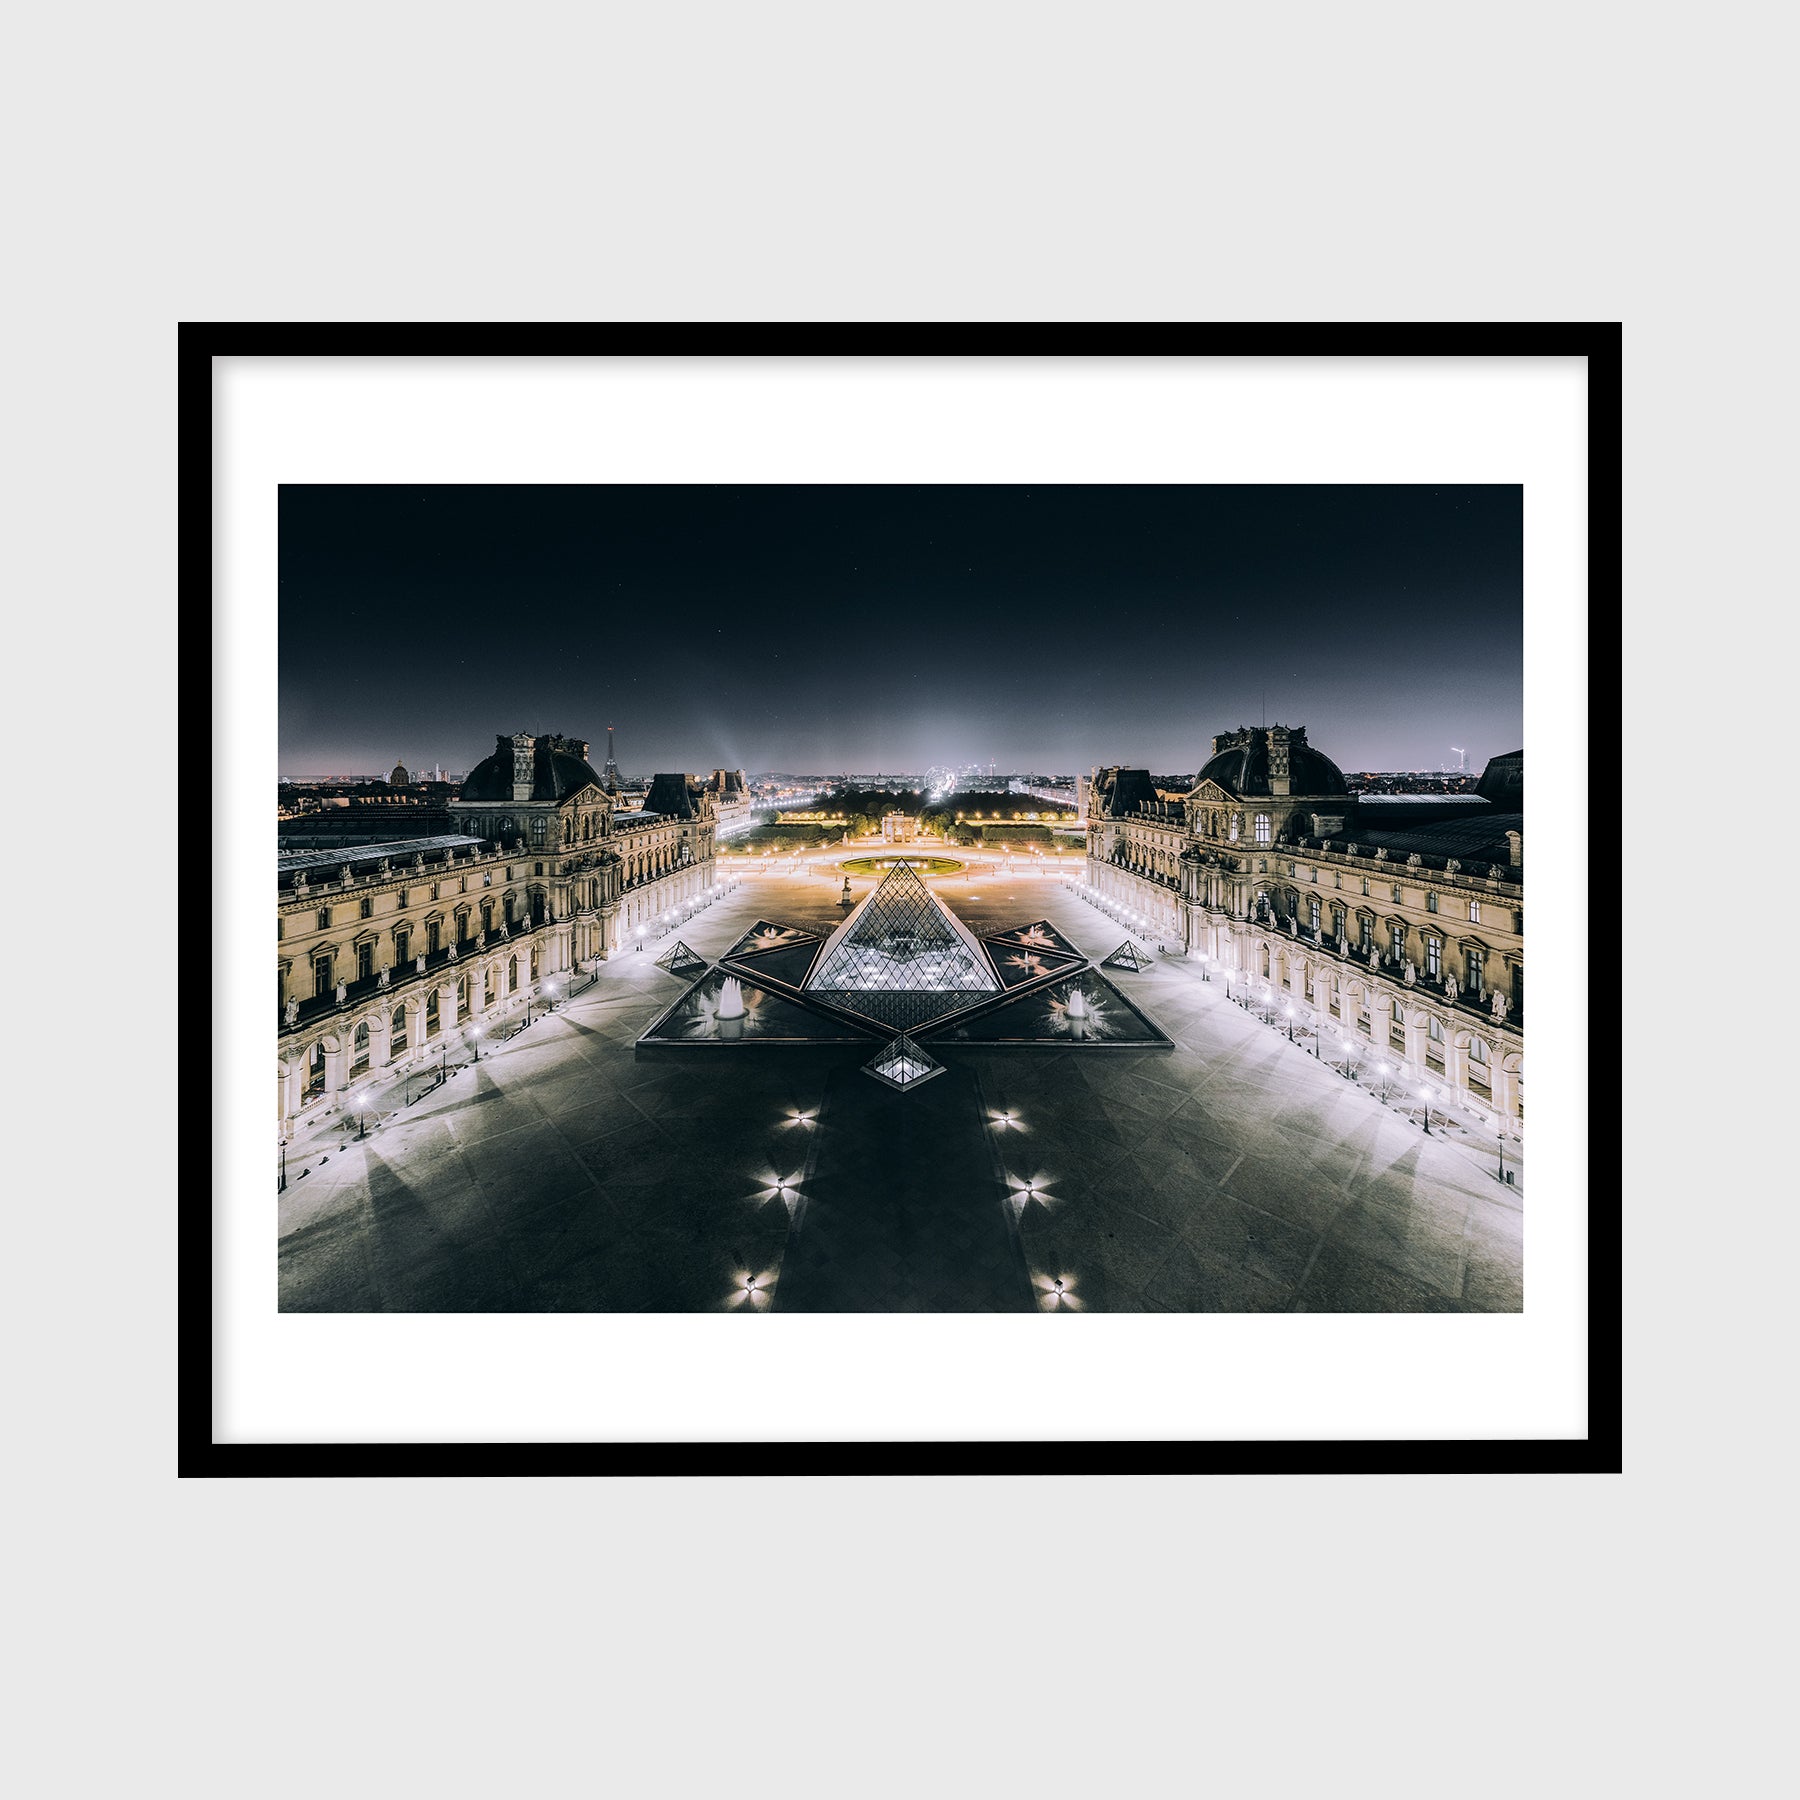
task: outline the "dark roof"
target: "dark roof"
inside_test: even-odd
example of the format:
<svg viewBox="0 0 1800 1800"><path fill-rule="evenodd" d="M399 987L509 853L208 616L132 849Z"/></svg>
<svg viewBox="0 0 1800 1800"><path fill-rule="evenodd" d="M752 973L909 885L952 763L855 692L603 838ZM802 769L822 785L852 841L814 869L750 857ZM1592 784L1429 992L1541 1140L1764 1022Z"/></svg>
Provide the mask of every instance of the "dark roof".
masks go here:
<svg viewBox="0 0 1800 1800"><path fill-rule="evenodd" d="M1265 728L1246 728L1235 735L1239 741L1224 744L1201 768L1194 783L1211 780L1231 794L1244 798L1271 797L1269 770L1269 731ZM1297 797L1348 794L1345 778L1334 762L1305 742L1303 733L1296 732L1289 739L1289 793Z"/></svg>
<svg viewBox="0 0 1800 1800"><path fill-rule="evenodd" d="M1523 809L1523 751L1519 750L1490 758L1477 785L1477 792L1487 798L1496 806Z"/></svg>
<svg viewBox="0 0 1800 1800"><path fill-rule="evenodd" d="M1510 847L1505 834L1509 831L1523 832L1523 814L1488 812L1474 817L1421 825L1404 830L1368 832L1359 838L1359 843L1406 855L1414 853L1438 861L1453 857L1461 861L1475 873L1483 873L1487 865L1499 864L1506 879L1518 879L1520 872L1510 866Z"/></svg>
<svg viewBox="0 0 1800 1800"><path fill-rule="evenodd" d="M532 801L559 801L586 786L602 786L600 777L585 758L573 751L568 740L548 735L534 740ZM512 747L510 738L499 739L496 752L477 765L461 783L460 799L477 801L510 801L514 800Z"/></svg>
<svg viewBox="0 0 1800 1800"><path fill-rule="evenodd" d="M685 773L656 773L643 802L644 810L672 817L689 818L695 815L688 778Z"/></svg>
<svg viewBox="0 0 1800 1800"><path fill-rule="evenodd" d="M1359 794L1356 798L1357 831L1396 831L1436 825L1461 819L1490 817L1496 809L1478 795Z"/></svg>
<svg viewBox="0 0 1800 1800"><path fill-rule="evenodd" d="M1106 816L1117 818L1135 815L1144 803L1157 804L1161 798L1147 768L1119 768L1111 781L1107 793Z"/></svg>
<svg viewBox="0 0 1800 1800"><path fill-rule="evenodd" d="M352 867L365 863L377 863L384 858L410 864L416 855L424 855L430 860L439 860L446 851L479 847L485 840L465 835L453 834L321 849L281 852L277 858L278 873L285 874L305 869Z"/></svg>

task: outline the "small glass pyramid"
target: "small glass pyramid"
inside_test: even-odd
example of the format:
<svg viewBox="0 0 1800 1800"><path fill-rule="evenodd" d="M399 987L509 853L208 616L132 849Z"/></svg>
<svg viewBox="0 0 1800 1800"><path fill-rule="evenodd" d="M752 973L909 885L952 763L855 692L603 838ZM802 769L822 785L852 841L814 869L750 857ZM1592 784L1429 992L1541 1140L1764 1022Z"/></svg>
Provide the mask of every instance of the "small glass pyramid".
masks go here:
<svg viewBox="0 0 1800 1800"><path fill-rule="evenodd" d="M1112 953L1104 959L1101 966L1139 972L1151 966L1152 959L1149 953L1135 944L1132 940L1127 939Z"/></svg>
<svg viewBox="0 0 1800 1800"><path fill-rule="evenodd" d="M890 1042L874 1059L864 1065L864 1072L893 1087L905 1091L917 1086L943 1072L941 1065L903 1033Z"/></svg>
<svg viewBox="0 0 1800 1800"><path fill-rule="evenodd" d="M657 966L674 975L685 977L698 973L709 965L682 941L678 940L671 949L657 959Z"/></svg>

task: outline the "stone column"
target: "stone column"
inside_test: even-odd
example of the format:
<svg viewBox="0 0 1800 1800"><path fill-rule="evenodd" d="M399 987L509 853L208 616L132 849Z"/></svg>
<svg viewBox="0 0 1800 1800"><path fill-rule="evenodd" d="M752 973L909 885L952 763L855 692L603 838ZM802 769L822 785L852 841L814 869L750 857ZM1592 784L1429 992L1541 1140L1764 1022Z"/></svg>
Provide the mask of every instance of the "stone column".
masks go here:
<svg viewBox="0 0 1800 1800"><path fill-rule="evenodd" d="M447 1036L457 1030L458 1016L456 981L454 977L446 982L441 983L438 989L440 1034Z"/></svg>
<svg viewBox="0 0 1800 1800"><path fill-rule="evenodd" d="M1427 1044L1429 1040L1428 1016L1424 1010L1408 1004L1405 1026L1406 1059L1410 1070L1422 1078L1426 1075Z"/></svg>
<svg viewBox="0 0 1800 1800"><path fill-rule="evenodd" d="M1458 1028L1453 1020L1446 1030L1445 1053L1445 1079L1458 1100L1466 1104L1469 1098L1468 1064L1469 1058L1467 1044L1460 1041L1468 1035Z"/></svg>
<svg viewBox="0 0 1800 1800"><path fill-rule="evenodd" d="M1501 1117L1510 1123L1517 1123L1521 1071L1508 1065L1517 1060L1516 1053L1508 1053L1503 1043L1494 1048L1494 1062L1491 1070L1494 1103Z"/></svg>
<svg viewBox="0 0 1800 1800"><path fill-rule="evenodd" d="M338 1049L327 1049L325 1059L325 1096L332 1105L340 1104L343 1091L348 1086L350 1059L348 1034L341 1032L338 1037Z"/></svg>

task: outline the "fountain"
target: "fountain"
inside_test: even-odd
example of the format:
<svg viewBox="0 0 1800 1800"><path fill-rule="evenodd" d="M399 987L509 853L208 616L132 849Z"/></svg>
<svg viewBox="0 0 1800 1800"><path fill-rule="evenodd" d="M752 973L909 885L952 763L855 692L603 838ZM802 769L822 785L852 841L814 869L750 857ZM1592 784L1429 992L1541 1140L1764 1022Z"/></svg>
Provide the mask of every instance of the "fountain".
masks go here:
<svg viewBox="0 0 1800 1800"><path fill-rule="evenodd" d="M741 985L737 979L727 976L721 986L715 1014L719 1037L729 1039L741 1039L746 1011Z"/></svg>
<svg viewBox="0 0 1800 1800"><path fill-rule="evenodd" d="M1071 990L1067 1003L1067 1015L1070 1022L1072 1037L1085 1038L1090 1017L1090 1009L1084 990L1078 985Z"/></svg>

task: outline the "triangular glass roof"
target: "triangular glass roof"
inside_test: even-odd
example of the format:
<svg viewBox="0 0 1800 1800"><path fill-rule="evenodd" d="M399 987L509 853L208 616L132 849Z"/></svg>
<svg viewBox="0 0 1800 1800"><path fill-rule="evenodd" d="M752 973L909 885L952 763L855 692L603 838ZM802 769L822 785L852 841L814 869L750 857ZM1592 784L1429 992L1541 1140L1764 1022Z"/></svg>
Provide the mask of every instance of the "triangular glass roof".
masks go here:
<svg viewBox="0 0 1800 1800"><path fill-rule="evenodd" d="M1140 972L1151 965L1151 956L1128 938L1116 950L1103 960L1102 966Z"/></svg>
<svg viewBox="0 0 1800 1800"><path fill-rule="evenodd" d="M760 919L723 953L726 958L735 959L789 947L797 943L818 941L817 934L801 928Z"/></svg>
<svg viewBox="0 0 1800 1800"><path fill-rule="evenodd" d="M961 1009L1001 990L1001 983L977 939L934 898L910 864L902 860L840 924L825 943L804 986L807 992L902 1032Z"/></svg>
<svg viewBox="0 0 1800 1800"><path fill-rule="evenodd" d="M682 941L678 940L674 946L663 955L657 958L657 966L675 975L688 975L705 968L707 963Z"/></svg>
<svg viewBox="0 0 1800 1800"><path fill-rule="evenodd" d="M942 1066L903 1032L864 1066L864 1071L887 1084L905 1091L943 1072Z"/></svg>
<svg viewBox="0 0 1800 1800"><path fill-rule="evenodd" d="M1040 920L1030 925L1009 930L984 934L990 944L1013 946L1078 956L1083 953L1047 920Z"/></svg>

